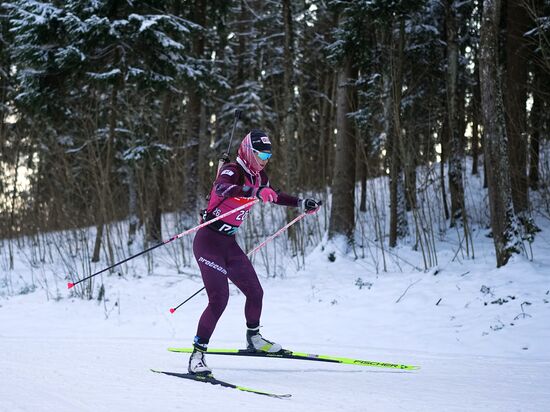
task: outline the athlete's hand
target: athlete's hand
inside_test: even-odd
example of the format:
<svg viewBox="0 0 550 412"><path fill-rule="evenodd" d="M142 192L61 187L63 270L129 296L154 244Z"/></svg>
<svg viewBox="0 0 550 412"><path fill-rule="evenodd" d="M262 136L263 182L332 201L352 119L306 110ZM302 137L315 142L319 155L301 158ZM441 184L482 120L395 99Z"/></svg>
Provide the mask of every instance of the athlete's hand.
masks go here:
<svg viewBox="0 0 550 412"><path fill-rule="evenodd" d="M304 211L304 212L308 214L312 214L316 213L319 209L322 203L321 201L317 201L313 199L307 198L309 199L303 199L299 202L301 202L301 207Z"/></svg>
<svg viewBox="0 0 550 412"><path fill-rule="evenodd" d="M269 187L260 187L256 193L256 196L265 203L268 202L276 202L278 198L277 194L274 190Z"/></svg>

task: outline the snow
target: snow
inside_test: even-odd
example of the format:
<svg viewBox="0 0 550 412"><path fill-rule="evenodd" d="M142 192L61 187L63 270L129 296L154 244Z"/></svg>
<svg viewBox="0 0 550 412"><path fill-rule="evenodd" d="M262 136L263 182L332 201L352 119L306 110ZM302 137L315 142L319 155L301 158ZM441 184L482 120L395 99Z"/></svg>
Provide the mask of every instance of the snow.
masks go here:
<svg viewBox="0 0 550 412"><path fill-rule="evenodd" d="M276 393L292 393L291 399L276 399L152 373L149 368L178 372L186 371L188 355L168 352L167 347L189 347L207 298L203 291L173 314L168 311L203 286L195 263L179 274L170 258L156 258L153 273L147 277L147 257L133 259L129 272L144 276L104 276L106 301L79 300L66 291L66 279L52 267L30 264L26 248L16 249L14 271L7 271L7 242L0 243L0 369L0 411L149 411L153 410L262 411L547 411L550 397L550 220L540 217L535 221L542 229L533 245L533 260L517 255L503 268L496 269L493 242L480 227L472 232L476 258L472 259L457 253L457 231L451 230L437 240L438 266L422 272L413 267L423 267L421 254L404 243L386 254L388 272L383 272L370 253L357 260L341 241L329 242L325 240L307 254L305 268L296 271L290 263L284 276L268 277L259 257L255 262L265 291L262 321L264 336L296 351L421 366L419 371L406 371L294 360L207 356L207 360L218 378L238 385ZM232 285L230 301L210 343L211 348L240 348L245 346L244 296ZM106 264L103 260L91 270L99 270ZM162 247L152 252L158 257L164 253ZM475 195L484 198L482 191L474 191Z"/></svg>
<svg viewBox="0 0 550 412"><path fill-rule="evenodd" d="M116 68L109 71L100 73L88 72L86 73L90 78L98 80L106 80L114 78L120 75L121 74L121 70L117 68Z"/></svg>

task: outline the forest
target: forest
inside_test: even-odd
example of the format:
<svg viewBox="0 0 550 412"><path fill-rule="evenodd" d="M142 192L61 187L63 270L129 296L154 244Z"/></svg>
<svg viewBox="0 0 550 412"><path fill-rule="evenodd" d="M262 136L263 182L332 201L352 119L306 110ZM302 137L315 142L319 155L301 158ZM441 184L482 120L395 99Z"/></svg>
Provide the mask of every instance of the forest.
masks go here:
<svg viewBox="0 0 550 412"><path fill-rule="evenodd" d="M8 269L17 243L28 242L44 260L54 247L44 236L61 231L74 234L74 256L86 261L116 260L117 239L124 239L122 255L132 248L158 243L177 230L195 225L214 178L220 155L226 151L234 159L241 138L252 129L266 130L274 145L268 173L274 185L299 196L323 199L324 220L289 233L292 255L300 254L327 234L328 238L344 237L349 250L359 256L367 241L388 252L406 241L422 253L425 269L436 264L435 238L448 229L459 233L461 254L473 257L472 231L481 226L494 241L496 266L504 266L515 253L527 254L539 231L533 217L550 218L550 165L547 153L550 124L550 0L355 0L207 1L97 0L35 1L0 1L0 240L6 251ZM485 206L474 206L466 201L471 175L483 179ZM381 177L388 204L366 182ZM363 233L359 223L367 213L374 222L371 233ZM288 208L280 218L289 222L298 213ZM260 236L264 230L262 220L248 230ZM93 239L79 238L89 226L95 228ZM166 215L175 222L167 230Z"/></svg>

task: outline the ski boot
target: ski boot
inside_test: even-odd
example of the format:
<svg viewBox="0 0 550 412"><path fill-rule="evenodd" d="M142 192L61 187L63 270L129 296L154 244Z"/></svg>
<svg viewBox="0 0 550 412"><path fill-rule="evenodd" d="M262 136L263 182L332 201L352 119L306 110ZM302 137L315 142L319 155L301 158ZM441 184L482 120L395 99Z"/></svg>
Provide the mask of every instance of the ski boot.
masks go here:
<svg viewBox="0 0 550 412"><path fill-rule="evenodd" d="M279 344L270 341L262 337L262 336L259 332L259 326L255 328L248 328L246 336L248 345L247 347L248 351L255 352L264 352L273 353L278 352L282 350L282 346Z"/></svg>
<svg viewBox="0 0 550 412"><path fill-rule="evenodd" d="M201 375L207 376L212 374L212 370L208 367L205 361L205 353L207 349L205 345L199 345L195 342L194 349L189 360L188 371L190 374Z"/></svg>

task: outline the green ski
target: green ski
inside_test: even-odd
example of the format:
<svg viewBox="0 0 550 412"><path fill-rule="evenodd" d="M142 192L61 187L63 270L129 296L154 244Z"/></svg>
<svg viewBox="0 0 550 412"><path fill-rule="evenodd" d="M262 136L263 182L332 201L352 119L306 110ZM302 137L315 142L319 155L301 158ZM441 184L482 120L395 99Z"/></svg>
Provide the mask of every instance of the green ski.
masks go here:
<svg viewBox="0 0 550 412"><path fill-rule="evenodd" d="M244 356L289 359L326 362L364 366L408 370L419 370L419 366L381 362L340 357L304 353L300 352L296 352L289 350L282 350L278 352L271 353L265 352L251 351L247 349L208 349L206 353L214 355ZM170 352L193 353L193 348L168 348Z"/></svg>
<svg viewBox="0 0 550 412"><path fill-rule="evenodd" d="M200 375L196 374L184 373L170 372L151 369L152 372L163 374L180 378L182 378L215 385L220 385L220 386L257 394L282 399L291 397L291 394L276 394L236 385L223 381L216 379L212 374L206 375Z"/></svg>

